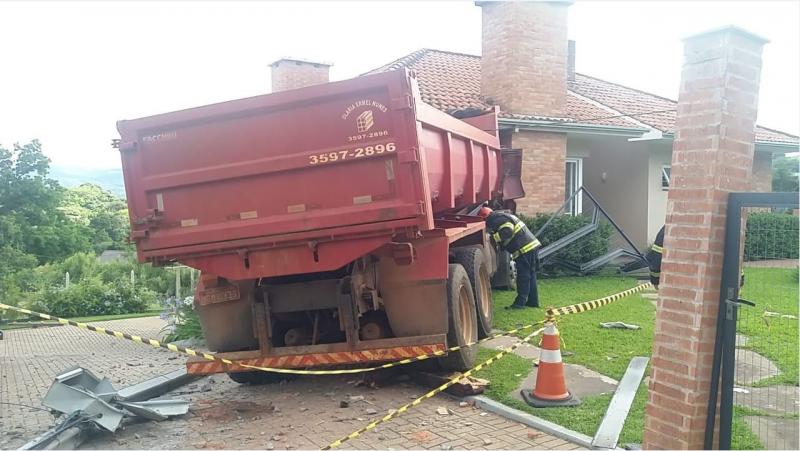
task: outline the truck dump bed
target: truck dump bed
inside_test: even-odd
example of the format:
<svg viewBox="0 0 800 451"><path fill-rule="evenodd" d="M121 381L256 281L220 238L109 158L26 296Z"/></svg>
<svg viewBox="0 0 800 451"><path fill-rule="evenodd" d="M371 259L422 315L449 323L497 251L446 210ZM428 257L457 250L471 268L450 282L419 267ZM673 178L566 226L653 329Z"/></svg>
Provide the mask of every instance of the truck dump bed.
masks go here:
<svg viewBox="0 0 800 451"><path fill-rule="evenodd" d="M389 242L397 231L430 230L438 213L489 199L501 189L499 142L496 137L430 107L420 100L413 75L403 70L233 101L117 123L123 170L134 240L141 260L160 262L177 261L232 279L240 279L333 270Z"/></svg>

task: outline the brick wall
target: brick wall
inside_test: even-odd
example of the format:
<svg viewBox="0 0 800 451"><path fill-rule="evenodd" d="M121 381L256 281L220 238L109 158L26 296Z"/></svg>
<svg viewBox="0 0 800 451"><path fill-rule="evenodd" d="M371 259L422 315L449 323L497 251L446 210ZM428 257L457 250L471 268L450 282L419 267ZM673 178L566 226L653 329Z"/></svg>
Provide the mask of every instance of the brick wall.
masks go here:
<svg viewBox="0 0 800 451"><path fill-rule="evenodd" d="M751 185L751 191L760 192L772 192L772 154L768 152L756 152L753 167Z"/></svg>
<svg viewBox="0 0 800 451"><path fill-rule="evenodd" d="M481 91L484 96L490 98L506 112L537 114L547 116L562 116L566 99L567 43L567 10L570 2L478 2L482 9L482 44Z"/></svg>
<svg viewBox="0 0 800 451"><path fill-rule="evenodd" d="M527 131L520 131L513 134L511 138L511 147L523 149L522 181L526 197L517 201L517 212L531 215L539 212L554 213L565 200L565 177L566 135L561 133L551 133Z"/></svg>
<svg viewBox="0 0 800 451"><path fill-rule="evenodd" d="M271 76L272 92L276 92L304 87L329 82L329 74L330 64L312 62L288 59L279 59L271 64Z"/></svg>
<svg viewBox="0 0 800 451"><path fill-rule="evenodd" d="M703 449L712 360L720 293L727 200L728 192L747 191L751 188L754 151L753 145L762 51L764 40L738 28L729 27L689 38L685 42L684 56L672 159L671 185L668 196L664 259L658 300L651 375L645 423L644 446L648 449Z"/></svg>

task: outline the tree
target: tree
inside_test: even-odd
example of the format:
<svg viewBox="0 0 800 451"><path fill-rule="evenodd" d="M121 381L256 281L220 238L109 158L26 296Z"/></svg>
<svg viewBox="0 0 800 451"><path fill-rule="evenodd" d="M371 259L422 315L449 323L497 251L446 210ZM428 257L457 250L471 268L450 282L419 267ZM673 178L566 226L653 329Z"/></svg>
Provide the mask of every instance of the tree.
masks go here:
<svg viewBox="0 0 800 451"><path fill-rule="evenodd" d="M92 240L96 253L108 249L122 249L126 247L129 233L129 223L126 202L100 186L88 183L66 190L60 210L74 222L88 226L92 231Z"/></svg>
<svg viewBox="0 0 800 451"><path fill-rule="evenodd" d="M24 145L15 144L11 150L0 147L0 246L6 254L13 252L33 257L40 263L56 261L64 258L76 252L92 250L89 227L70 221L58 208L63 197L63 190L56 181L48 178L49 160L42 152L41 145L36 139ZM24 268L31 259L19 258L6 262L6 271L11 271L15 265Z"/></svg>
<svg viewBox="0 0 800 451"><path fill-rule="evenodd" d="M781 156L773 161L772 192L796 192L800 191L800 181L799 177L800 171L800 160L796 157L789 157Z"/></svg>

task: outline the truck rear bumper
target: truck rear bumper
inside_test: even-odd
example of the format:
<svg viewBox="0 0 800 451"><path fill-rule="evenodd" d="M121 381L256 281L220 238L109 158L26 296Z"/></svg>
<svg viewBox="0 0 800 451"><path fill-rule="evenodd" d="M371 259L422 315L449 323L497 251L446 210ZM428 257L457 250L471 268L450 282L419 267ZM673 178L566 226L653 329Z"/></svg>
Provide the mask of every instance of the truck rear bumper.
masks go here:
<svg viewBox="0 0 800 451"><path fill-rule="evenodd" d="M325 344L319 345L275 348L267 355L263 355L259 350L222 353L214 355L247 365L270 368L304 368L349 365L364 363L374 363L399 360L424 355L428 355L447 349L445 335L430 335L428 336L408 337L363 341L353 350L347 343ZM231 365L216 361L211 361L198 357L192 357L186 363L187 373L197 375L231 372L254 371L236 364Z"/></svg>

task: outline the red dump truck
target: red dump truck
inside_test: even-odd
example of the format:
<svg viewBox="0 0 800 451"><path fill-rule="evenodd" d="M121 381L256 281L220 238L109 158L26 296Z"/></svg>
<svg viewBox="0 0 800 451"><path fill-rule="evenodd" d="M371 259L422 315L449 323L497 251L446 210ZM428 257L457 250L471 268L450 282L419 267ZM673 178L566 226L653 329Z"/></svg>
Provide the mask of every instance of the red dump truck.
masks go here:
<svg viewBox="0 0 800 451"><path fill-rule="evenodd" d="M523 195L519 178L520 155L500 152L495 114L459 120L421 102L413 73L403 70L118 122L119 144L132 229L139 260L160 264L179 262L202 271L194 300L209 348L234 361L262 367L306 368L383 362L446 350L450 346L472 342L490 332L492 321L490 278L497 267L496 251L487 240L483 221L467 213L483 202L503 203ZM273 374L205 360L190 360L186 365L191 374L227 372L240 383L268 377ZM474 346L448 353L439 363L445 369L462 370L474 365Z"/></svg>

